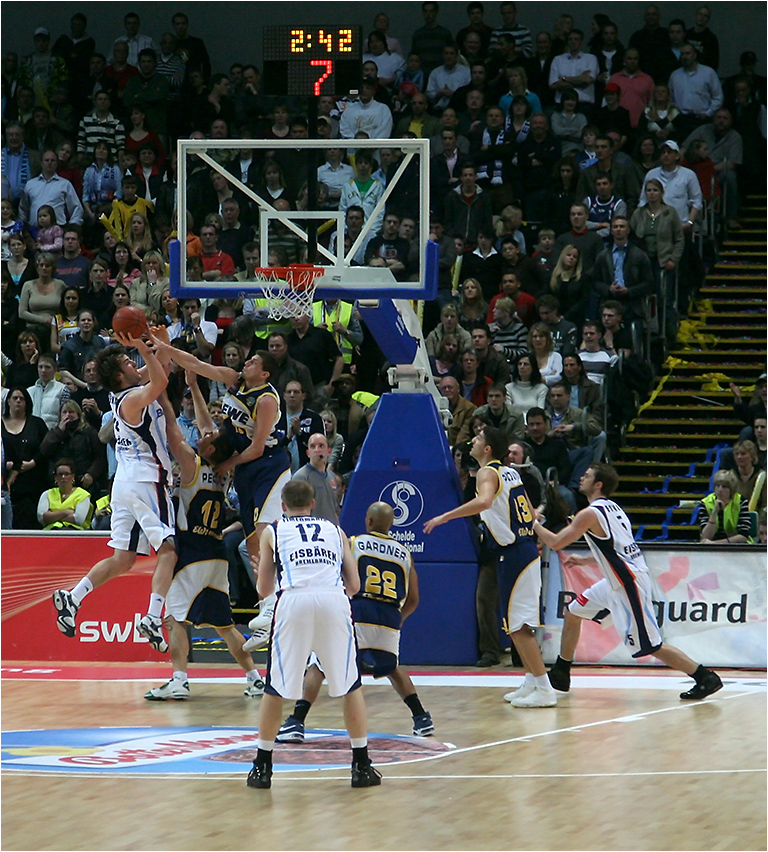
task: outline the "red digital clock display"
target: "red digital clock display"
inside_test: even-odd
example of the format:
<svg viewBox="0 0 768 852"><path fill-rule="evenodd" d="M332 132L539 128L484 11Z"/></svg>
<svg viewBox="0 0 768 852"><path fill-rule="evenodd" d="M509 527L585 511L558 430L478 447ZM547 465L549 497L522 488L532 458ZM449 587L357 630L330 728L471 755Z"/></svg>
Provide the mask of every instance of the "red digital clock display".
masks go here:
<svg viewBox="0 0 768 852"><path fill-rule="evenodd" d="M332 27L317 25L298 26L266 26L263 33L264 65L264 94L269 95L298 95L345 94L358 87L362 71L361 60L362 52L361 29L357 26Z"/></svg>

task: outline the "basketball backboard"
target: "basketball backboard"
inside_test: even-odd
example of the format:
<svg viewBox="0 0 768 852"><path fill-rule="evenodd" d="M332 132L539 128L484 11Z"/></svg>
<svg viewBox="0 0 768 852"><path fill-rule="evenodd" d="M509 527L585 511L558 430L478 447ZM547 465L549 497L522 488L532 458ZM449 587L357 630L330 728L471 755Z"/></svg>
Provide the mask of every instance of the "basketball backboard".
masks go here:
<svg viewBox="0 0 768 852"><path fill-rule="evenodd" d="M219 197L204 184L215 174L222 175L232 193L249 209L260 249L260 266L267 266L276 228L310 254L308 262L325 268L317 283L317 298L376 298L433 299L437 290L437 245L429 240L429 139L324 140L294 139L210 139L178 141L178 211L178 244L171 247L171 292L178 297L189 296L231 298L259 291L258 280L191 281L186 274L187 220L192 204L195 208L195 227L199 231L201 214L219 213ZM343 147L348 143L351 151L371 150L377 158L381 150L395 149L394 163L388 169L386 186L374 193L375 203L369 200L362 225L348 221L344 209L337 210L310 200L308 190L303 210L281 209L266 183L242 182L240 160L261 163L273 157L280 162L296 164L298 175L307 175L309 186L317 177L317 168L326 162L325 149ZM413 273L407 276L384 265L365 265L365 247L376 236L386 211L393 211L418 220L413 242L418 246L413 256ZM400 211L398 204L407 197L407 210ZM286 176L296 185L297 173ZM209 211L205 205L205 193L207 189ZM350 199L342 197L341 208ZM416 280L398 280L410 276Z"/></svg>

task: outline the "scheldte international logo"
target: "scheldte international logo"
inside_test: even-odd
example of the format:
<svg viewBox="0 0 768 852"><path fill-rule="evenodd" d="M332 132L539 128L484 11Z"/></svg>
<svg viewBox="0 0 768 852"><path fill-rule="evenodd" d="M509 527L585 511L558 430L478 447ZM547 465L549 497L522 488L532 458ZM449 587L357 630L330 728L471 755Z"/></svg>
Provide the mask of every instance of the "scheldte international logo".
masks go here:
<svg viewBox="0 0 768 852"><path fill-rule="evenodd" d="M146 727L132 728L64 729L2 732L0 764L3 770L98 774L158 774L230 775L248 771L255 754L258 732L256 728L236 727ZM292 770L349 767L349 741L345 732L326 729L308 729L304 745L277 746L274 754L275 770ZM374 764L383 764L418 760L449 751L454 747L437 741L387 734L369 735L369 747Z"/></svg>
<svg viewBox="0 0 768 852"><path fill-rule="evenodd" d="M417 522L423 513L424 509L424 499L420 490L411 482L404 480L397 480L386 485L382 490L379 496L379 500L390 504L394 510L394 527L407 527Z"/></svg>

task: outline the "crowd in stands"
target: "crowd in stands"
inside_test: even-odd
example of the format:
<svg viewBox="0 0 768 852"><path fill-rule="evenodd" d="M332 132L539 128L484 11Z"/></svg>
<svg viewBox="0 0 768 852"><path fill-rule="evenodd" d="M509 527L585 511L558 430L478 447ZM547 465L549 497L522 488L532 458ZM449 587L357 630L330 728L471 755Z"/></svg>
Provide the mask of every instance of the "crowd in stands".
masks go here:
<svg viewBox="0 0 768 852"><path fill-rule="evenodd" d="M424 24L411 34L393 32L383 11L367 34L358 95L320 96L312 120L302 99L264 96L261 72L246 58L214 71L203 39L190 34L187 15L176 13L166 33L145 34L136 12L125 14L124 33L100 53L82 12L72 15L70 32L53 37L43 25L35 28L29 53L19 32L19 50L2 54L2 218L3 526L26 529L108 526L108 490L114 464L108 395L99 382L92 357L110 341L113 314L124 305L139 306L152 324L166 325L171 341L200 357L237 368L259 348L274 353L280 369L271 379L284 397L285 443L296 467L304 463L310 432L325 427L331 447L330 469L343 478L352 471L379 395L388 390L383 355L352 303L317 301L311 314L283 324L267 317L261 299L176 299L169 294L168 245L177 233L175 140L180 139L323 139L329 143L317 161L296 148L210 148L209 153L223 169L278 210L326 209L344 212L344 234L319 229L324 245L352 247L404 155L396 145L352 153L353 139L430 139L430 236L440 247L438 298L424 305L423 330L435 378L454 415L447 432L465 480L472 432L485 422L505 429L516 453L552 485L550 497L566 513L576 507L578 478L592 460L602 459L612 429L603 386L622 363L642 365L652 357L644 342L650 301L663 302L668 325L658 333L672 341L704 274L695 238L706 205L717 205L724 227L737 228L743 186L765 178L766 79L755 74L756 54L744 51L739 75L719 78L719 42L703 5L692 20L661 21L653 4L635 33L621 33L608 16L596 13L586 34L565 13L540 32L532 32L510 1L491 11L476 1L466 5L467 25L455 33L440 24L438 3L422 3ZM216 169L192 157L187 172L187 278L206 282L254 280L255 268L307 261L307 244L278 222L268 234L269 257L260 255L258 205ZM387 266L398 281L419 275L418 178L407 172L354 257L357 265ZM182 375L175 374L168 390L190 444L197 434ZM226 388L205 386L214 419ZM308 169L316 169L317 199L308 199ZM750 435L765 462L764 419L762 435Z"/></svg>

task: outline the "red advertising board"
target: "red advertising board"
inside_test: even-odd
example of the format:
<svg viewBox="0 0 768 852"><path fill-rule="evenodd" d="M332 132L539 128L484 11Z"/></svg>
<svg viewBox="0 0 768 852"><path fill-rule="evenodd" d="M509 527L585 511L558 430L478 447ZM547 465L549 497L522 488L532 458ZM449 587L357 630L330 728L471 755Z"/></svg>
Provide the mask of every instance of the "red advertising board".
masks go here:
<svg viewBox="0 0 768 852"><path fill-rule="evenodd" d="M114 579L97 589L86 598L78 614L76 637L68 638L58 630L51 595L58 588L71 589L94 563L112 554L105 536L67 534L63 535L4 535L2 539L2 570L0 574L2 633L2 657L4 661L156 661L163 659L135 629L138 621L147 609L155 556L139 557L130 573Z"/></svg>

